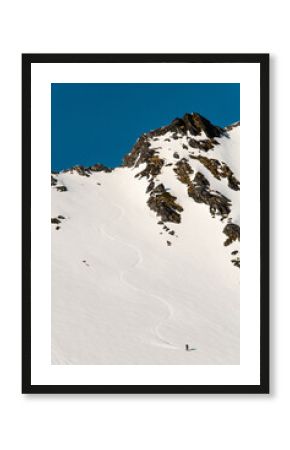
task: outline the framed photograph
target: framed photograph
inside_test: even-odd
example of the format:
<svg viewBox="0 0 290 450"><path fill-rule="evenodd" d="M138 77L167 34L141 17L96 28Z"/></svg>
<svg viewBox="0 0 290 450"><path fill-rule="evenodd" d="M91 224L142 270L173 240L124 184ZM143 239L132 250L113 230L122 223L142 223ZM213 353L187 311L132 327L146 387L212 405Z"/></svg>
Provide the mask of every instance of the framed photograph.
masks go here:
<svg viewBox="0 0 290 450"><path fill-rule="evenodd" d="M22 54L23 206L22 393L269 393L269 54Z"/></svg>

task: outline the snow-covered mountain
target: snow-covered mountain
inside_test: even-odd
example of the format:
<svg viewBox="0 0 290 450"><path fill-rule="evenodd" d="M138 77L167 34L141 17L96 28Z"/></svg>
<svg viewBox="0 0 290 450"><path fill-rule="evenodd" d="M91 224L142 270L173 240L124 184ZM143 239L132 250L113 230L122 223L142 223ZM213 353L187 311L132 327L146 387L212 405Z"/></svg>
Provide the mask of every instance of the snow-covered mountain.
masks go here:
<svg viewBox="0 0 290 450"><path fill-rule="evenodd" d="M194 113L175 120L169 125L142 135L129 154L125 156L123 166L111 170L100 164L86 168L79 166L52 175L52 364L239 364L239 269L240 265L239 242L240 237L239 216L239 122L223 129L215 126L198 114Z"/></svg>

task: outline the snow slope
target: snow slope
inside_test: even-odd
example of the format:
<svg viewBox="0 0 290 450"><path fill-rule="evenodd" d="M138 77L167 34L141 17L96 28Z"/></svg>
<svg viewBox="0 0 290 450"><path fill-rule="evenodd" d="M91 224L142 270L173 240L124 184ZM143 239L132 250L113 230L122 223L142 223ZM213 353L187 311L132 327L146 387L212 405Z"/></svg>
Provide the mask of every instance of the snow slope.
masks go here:
<svg viewBox="0 0 290 450"><path fill-rule="evenodd" d="M52 186L52 219L62 215L59 225L52 224L52 364L239 364L239 269L233 265L229 255L234 249L238 249L238 243L234 242L230 247L224 247L225 236L222 232L224 225L219 218L211 218L207 205L196 203L187 195L186 186L178 181L171 166L164 166L155 180L164 184L177 198L183 209L181 224L171 223L169 228L176 233L170 236L158 222L156 215L146 204L149 195L146 191L149 180L135 176L144 168L144 164L135 167L120 167L110 173L98 172L83 177L75 171L56 173L57 185L65 186L68 190L63 192ZM231 130L232 138L221 138L217 147L220 159L230 161L238 168L238 128ZM169 151L165 135L154 141L160 156L168 163L174 163L171 152L178 151L180 158L188 156L182 146L182 138L170 144L176 146ZM194 169L205 173L212 187L229 195L225 180L217 181L196 159L190 162ZM232 214L234 220L238 218L239 207L236 202L237 192L231 191L232 201L235 205ZM193 350L185 352L186 343Z"/></svg>

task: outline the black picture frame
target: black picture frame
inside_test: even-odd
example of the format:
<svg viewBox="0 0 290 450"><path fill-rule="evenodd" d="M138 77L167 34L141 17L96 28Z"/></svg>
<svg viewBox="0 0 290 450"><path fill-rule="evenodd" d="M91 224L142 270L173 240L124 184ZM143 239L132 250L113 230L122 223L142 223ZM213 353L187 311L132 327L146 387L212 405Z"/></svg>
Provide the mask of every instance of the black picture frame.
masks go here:
<svg viewBox="0 0 290 450"><path fill-rule="evenodd" d="M269 393L269 58L269 54L22 54L22 61L22 393L42 393L53 394L57 393L94 394L224 394L248 394ZM31 385L31 378L31 67L31 63L163 63L206 63L210 64L219 63L254 63L260 65L260 212L260 268L260 384L256 385L113 385Z"/></svg>

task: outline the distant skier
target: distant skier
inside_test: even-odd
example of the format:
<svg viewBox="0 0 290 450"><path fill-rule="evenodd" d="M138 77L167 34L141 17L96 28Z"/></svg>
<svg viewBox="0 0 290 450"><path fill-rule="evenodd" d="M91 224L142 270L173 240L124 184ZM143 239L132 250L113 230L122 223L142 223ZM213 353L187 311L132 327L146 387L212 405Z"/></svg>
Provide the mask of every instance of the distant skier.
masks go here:
<svg viewBox="0 0 290 450"><path fill-rule="evenodd" d="M197 349L193 348L190 348L188 344L185 345L185 350L188 351L193 351Z"/></svg>

